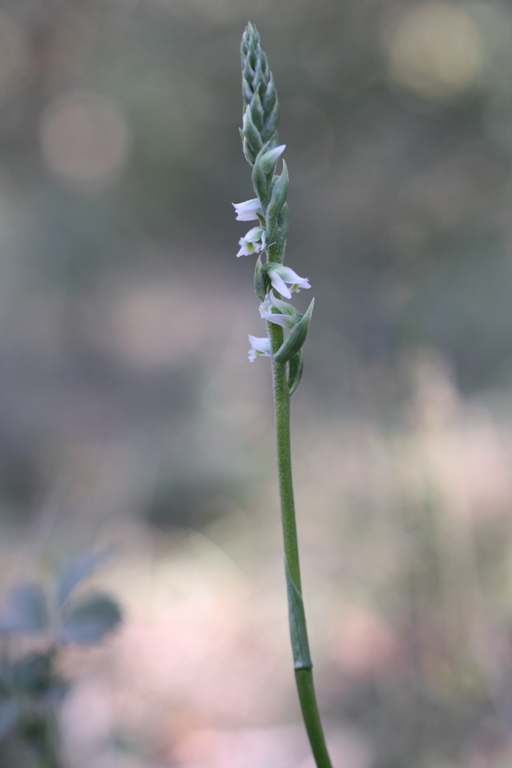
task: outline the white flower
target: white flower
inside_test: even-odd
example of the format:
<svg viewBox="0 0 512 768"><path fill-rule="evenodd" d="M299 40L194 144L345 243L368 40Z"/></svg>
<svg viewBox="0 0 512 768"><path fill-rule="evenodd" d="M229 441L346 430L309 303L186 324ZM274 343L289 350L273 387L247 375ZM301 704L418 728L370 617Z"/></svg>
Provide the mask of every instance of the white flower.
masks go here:
<svg viewBox="0 0 512 768"><path fill-rule="evenodd" d="M302 316L292 305L278 299L269 293L259 308L261 318L265 320L281 326L284 328L291 328L295 326ZM271 311L273 308L278 309L277 313Z"/></svg>
<svg viewBox="0 0 512 768"><path fill-rule="evenodd" d="M264 356L271 357L271 353L270 340L266 337L257 337L250 335L248 336L251 346L251 348L248 353L249 362L253 362L256 358L256 357L261 355Z"/></svg>
<svg viewBox="0 0 512 768"><path fill-rule="evenodd" d="M237 254L237 257L255 254L259 252L265 248L265 229L261 227L254 227L242 238L239 241L240 249Z"/></svg>
<svg viewBox="0 0 512 768"><path fill-rule="evenodd" d="M259 199L257 198L235 204L231 204L234 206L237 220L241 221L258 220L258 214L263 215L263 213Z"/></svg>
<svg viewBox="0 0 512 768"><path fill-rule="evenodd" d="M284 297L290 299L292 292L297 292L301 289L309 289L311 286L307 278L303 278L298 275L291 268L277 264L269 269L268 274L273 288ZM287 288L290 284L291 289Z"/></svg>

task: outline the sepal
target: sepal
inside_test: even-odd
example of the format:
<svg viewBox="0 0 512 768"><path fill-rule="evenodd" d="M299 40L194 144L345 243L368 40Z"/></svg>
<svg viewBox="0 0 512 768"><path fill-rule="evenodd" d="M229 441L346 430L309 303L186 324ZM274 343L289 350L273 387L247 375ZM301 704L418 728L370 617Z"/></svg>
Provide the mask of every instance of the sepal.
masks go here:
<svg viewBox="0 0 512 768"><path fill-rule="evenodd" d="M302 316L296 308L287 302L277 299L271 290L265 298L259 309L261 318L267 321L280 326L284 328L291 329L301 320Z"/></svg>
<svg viewBox="0 0 512 768"><path fill-rule="evenodd" d="M301 349L305 341L308 331L314 305L314 298L310 304L308 310L298 323L292 329L284 342L279 349L274 355L275 362L280 363L285 363L291 360Z"/></svg>
<svg viewBox="0 0 512 768"><path fill-rule="evenodd" d="M269 148L268 142L263 145L256 158L254 164L252 176L253 187L260 200L265 209L271 199L273 184L273 175L276 164L283 153L285 149L286 145Z"/></svg>
<svg viewBox="0 0 512 768"><path fill-rule="evenodd" d="M280 116L280 112L279 105L276 97L276 102L269 112L262 135L263 140L269 140L276 134L277 126L279 122Z"/></svg>
<svg viewBox="0 0 512 768"><path fill-rule="evenodd" d="M302 352L300 351L290 359L288 363L288 393L290 397L295 393L301 381L303 370L303 365Z"/></svg>
<svg viewBox="0 0 512 768"><path fill-rule="evenodd" d="M279 214L286 202L289 182L288 172L286 163L283 159L283 169L280 175L273 178L272 183L272 188L270 200L266 211L268 228L272 233L278 226L278 222Z"/></svg>
<svg viewBox="0 0 512 768"><path fill-rule="evenodd" d="M265 143L255 158L252 173L252 182L254 190L261 202L263 208L265 208L269 203L271 197L272 183L272 175L265 171L265 166L261 160L269 153L268 143Z"/></svg>
<svg viewBox="0 0 512 768"><path fill-rule="evenodd" d="M268 175L273 173L276 165L279 159L283 153L286 147L284 144L270 149L268 149L259 155L259 162L264 173Z"/></svg>
<svg viewBox="0 0 512 768"><path fill-rule="evenodd" d="M254 277L254 286L257 297L262 301L264 301L267 292L268 278L261 259L261 252L258 256L256 263Z"/></svg>
<svg viewBox="0 0 512 768"><path fill-rule="evenodd" d="M269 262L276 263L281 263L285 249L289 227L289 211L288 204L285 203L279 215L277 223L273 230L267 229L267 241L268 245L267 249Z"/></svg>

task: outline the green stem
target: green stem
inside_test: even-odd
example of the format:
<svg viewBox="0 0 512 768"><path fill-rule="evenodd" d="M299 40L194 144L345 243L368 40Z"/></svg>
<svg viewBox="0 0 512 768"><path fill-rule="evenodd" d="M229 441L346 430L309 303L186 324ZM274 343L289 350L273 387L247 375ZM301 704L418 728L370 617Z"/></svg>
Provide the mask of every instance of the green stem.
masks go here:
<svg viewBox="0 0 512 768"><path fill-rule="evenodd" d="M278 472L280 494L289 613L289 619L296 683L304 722L317 768L333 768L328 753L317 704L312 672L312 664L309 651L306 621L302 597L298 543L292 477L290 431L290 398L288 391L287 365L272 361ZM268 322L267 326L273 355L283 343L283 328Z"/></svg>

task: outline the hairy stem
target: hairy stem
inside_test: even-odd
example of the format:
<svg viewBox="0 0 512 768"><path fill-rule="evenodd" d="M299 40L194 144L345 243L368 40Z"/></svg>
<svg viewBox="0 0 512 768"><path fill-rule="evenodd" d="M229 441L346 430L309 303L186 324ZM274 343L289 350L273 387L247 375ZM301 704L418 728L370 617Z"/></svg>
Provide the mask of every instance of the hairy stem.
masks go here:
<svg viewBox="0 0 512 768"><path fill-rule="evenodd" d="M285 563L288 596L290 632L297 689L303 718L317 768L332 768L319 715L313 680L311 659L309 653L307 629L302 597L298 543L292 477L290 431L290 397L288 393L287 365L272 361L278 472L284 545ZM272 323L267 324L273 355L283 343L283 328Z"/></svg>

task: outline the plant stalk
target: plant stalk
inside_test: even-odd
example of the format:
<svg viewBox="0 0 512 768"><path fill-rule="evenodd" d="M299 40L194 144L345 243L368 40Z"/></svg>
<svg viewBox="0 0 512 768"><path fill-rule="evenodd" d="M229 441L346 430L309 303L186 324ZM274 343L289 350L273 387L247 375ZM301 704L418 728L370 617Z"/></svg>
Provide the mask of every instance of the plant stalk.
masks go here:
<svg viewBox="0 0 512 768"><path fill-rule="evenodd" d="M312 671L312 663L309 651L307 628L302 596L299 553L292 478L290 427L290 397L288 391L287 365L273 360L272 365L277 457L284 549L289 612L289 622L296 683L303 719L317 768L333 768L326 744L317 704ZM283 329L275 324L269 322L267 326L273 355L283 343Z"/></svg>

